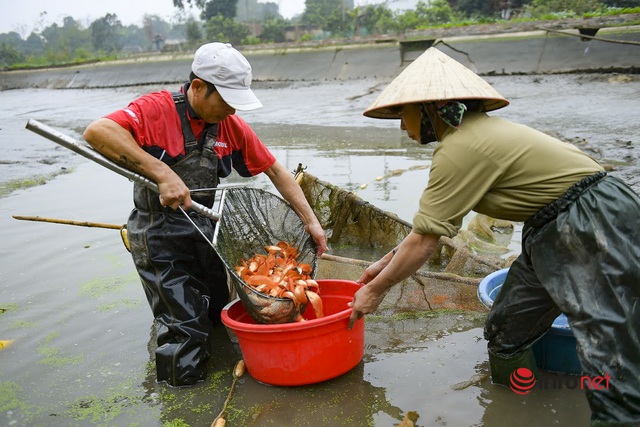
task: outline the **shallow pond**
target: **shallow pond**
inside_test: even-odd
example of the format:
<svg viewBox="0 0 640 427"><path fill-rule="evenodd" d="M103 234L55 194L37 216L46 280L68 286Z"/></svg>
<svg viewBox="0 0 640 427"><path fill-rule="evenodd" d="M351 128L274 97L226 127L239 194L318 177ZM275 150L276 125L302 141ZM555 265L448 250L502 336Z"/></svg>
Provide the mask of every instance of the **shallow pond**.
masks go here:
<svg viewBox="0 0 640 427"><path fill-rule="evenodd" d="M131 182L24 129L27 119L36 119L78 139L83 128L92 120L122 106L137 95L155 87L112 90L21 90L0 92L0 181L4 196L0 200L0 309L0 339L12 339L11 345L0 351L0 425L97 426L208 426L220 410L232 383L231 370L241 355L222 327L215 332L220 336L210 366L210 378L192 388L174 389L155 383L150 354L152 317L128 253L123 247L117 231L13 220L11 215L28 215L119 224L125 223L131 204ZM482 337L483 312L439 312L410 317L367 317L364 359L355 369L336 379L316 385L292 388L265 386L245 374L238 383L229 408L228 426L389 426L399 423L410 410L419 413L418 426L587 425L590 414L584 394L574 387L548 388L520 397L508 389L491 385L487 378L459 391L450 386L488 372L486 345ZM244 115L282 163L292 171L300 162L319 178L352 191L377 206L410 221L427 178L431 149L418 146L400 133L397 122L364 118L362 112L382 87L379 82L363 80L346 83L300 83L276 87L258 86L255 91L266 107ZM640 130L634 122L640 95L640 82L631 77L602 75L492 77L487 79L513 104L498 114L571 139L607 164L638 189L637 164ZM269 182L261 178L249 180L248 185L271 190Z"/></svg>

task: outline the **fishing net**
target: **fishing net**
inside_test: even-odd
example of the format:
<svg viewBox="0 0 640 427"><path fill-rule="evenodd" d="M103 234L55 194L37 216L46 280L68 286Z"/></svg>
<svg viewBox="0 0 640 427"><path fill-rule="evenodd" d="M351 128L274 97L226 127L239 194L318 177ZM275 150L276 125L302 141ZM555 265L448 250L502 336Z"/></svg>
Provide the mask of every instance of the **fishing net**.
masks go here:
<svg viewBox="0 0 640 427"><path fill-rule="evenodd" d="M306 197L327 234L329 242L334 249L347 250L352 247L371 250L376 257L381 257L402 241L411 231L412 225L389 212L384 211L360 198L354 194L317 178L299 167L296 173L296 178ZM423 269L445 272L467 277L483 277L506 266L500 255L509 249L479 240L474 233L462 229L456 238L441 237L438 247Z"/></svg>
<svg viewBox="0 0 640 427"><path fill-rule="evenodd" d="M214 237L214 245L226 267L234 287L248 314L258 323L270 324L292 322L300 314L304 312L306 305L297 306L291 299L273 297L260 292L244 282L235 270L243 259L247 260L258 254L266 254L265 246L276 245L281 240L299 249L298 263L305 263L310 265L312 269L311 277L314 278L317 270L317 248L311 236L307 233L301 220L285 200L269 192L259 189L242 187L225 189L220 201L220 216Z"/></svg>
<svg viewBox="0 0 640 427"><path fill-rule="evenodd" d="M382 248L385 252L392 249L410 233L412 227L410 223L365 201L354 194L341 188L321 180L307 172L298 171L296 178L317 217L327 232L331 244L335 246L365 246L369 248Z"/></svg>

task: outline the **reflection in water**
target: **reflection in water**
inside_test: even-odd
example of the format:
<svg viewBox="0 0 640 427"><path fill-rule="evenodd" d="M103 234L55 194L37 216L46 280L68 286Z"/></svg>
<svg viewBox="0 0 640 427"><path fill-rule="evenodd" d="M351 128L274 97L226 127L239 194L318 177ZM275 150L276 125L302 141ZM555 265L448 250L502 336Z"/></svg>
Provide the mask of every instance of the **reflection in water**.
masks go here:
<svg viewBox="0 0 640 427"><path fill-rule="evenodd" d="M529 425L542 426L558 425L563 426L589 426L591 413L584 392L577 387L570 388L566 387L556 388L536 385L528 395L518 395L505 386L493 386L489 384L482 392L479 398L479 403L486 409L482 417L482 425L489 426ZM539 371L538 384L553 380L565 375Z"/></svg>
<svg viewBox="0 0 640 427"><path fill-rule="evenodd" d="M388 401L383 387L375 387L363 379L364 363L361 362L352 370L338 378L321 383L302 387L276 387L264 385L247 378L234 399L240 396L242 408L236 408L229 418L230 425L257 426L271 425L302 426L361 426L374 425L374 417L380 413L388 414L395 419L400 418L400 409L392 406Z"/></svg>
<svg viewBox="0 0 640 427"><path fill-rule="evenodd" d="M404 411L416 411L419 416L418 425L428 426L439 425L452 425L461 426L474 425L481 417L483 408L468 404L480 394L477 385L456 391L450 387L479 373L487 373L488 366L484 361L486 348L481 341L480 317L467 317L463 315L442 313L428 317L397 320L391 323L383 322L373 325L375 337L367 343L380 351L371 355L366 367L365 379L376 385L384 386L388 395L393 397L393 404L402 407ZM375 425L391 425L391 420L387 424L379 422Z"/></svg>
<svg viewBox="0 0 640 427"><path fill-rule="evenodd" d="M268 425L289 426L364 426L375 425L374 418L382 413L395 420L402 418L402 411L388 403L384 387L375 387L363 379L365 363L361 362L349 372L333 380L301 387L277 387L257 382L247 373L238 380L226 414L227 425L236 426L256 427ZM157 382L154 370L154 352L156 344L155 327L151 328L148 350L150 355L147 374L141 385L145 391L140 403L157 408L160 412L160 419L167 423L182 420L186 425L197 426L209 425L218 414L223 406L233 380L232 372L236 362L242 357L239 347L223 327L216 327L212 336L211 357L208 367L208 378L192 387L176 388Z"/></svg>

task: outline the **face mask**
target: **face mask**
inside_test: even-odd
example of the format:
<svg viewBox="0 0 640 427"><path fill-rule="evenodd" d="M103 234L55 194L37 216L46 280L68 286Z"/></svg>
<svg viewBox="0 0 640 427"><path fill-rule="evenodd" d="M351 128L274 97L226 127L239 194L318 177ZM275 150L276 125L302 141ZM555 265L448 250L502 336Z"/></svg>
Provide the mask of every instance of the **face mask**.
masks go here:
<svg viewBox="0 0 640 427"><path fill-rule="evenodd" d="M426 145L428 143L437 141L437 139L435 131L427 113L426 107L423 102L420 106L421 115L420 132L420 144Z"/></svg>

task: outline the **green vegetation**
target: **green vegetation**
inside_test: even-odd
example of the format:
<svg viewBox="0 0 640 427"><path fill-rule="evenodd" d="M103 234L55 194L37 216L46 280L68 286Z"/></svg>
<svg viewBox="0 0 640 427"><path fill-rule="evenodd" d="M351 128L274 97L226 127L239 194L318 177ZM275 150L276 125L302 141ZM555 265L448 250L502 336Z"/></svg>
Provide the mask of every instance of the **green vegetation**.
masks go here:
<svg viewBox="0 0 640 427"><path fill-rule="evenodd" d="M0 381L0 413L6 416L10 413L14 413L25 423L22 425L32 425L31 423L34 417L40 410L34 405L30 404L25 401L25 398L28 394L16 383L12 381Z"/></svg>
<svg viewBox="0 0 640 427"><path fill-rule="evenodd" d="M95 396L84 397L72 403L65 413L65 415L75 420L86 421L95 424L104 423L104 425L113 425L113 420L121 414L127 407L131 406L132 401L131 396L121 394L117 394L106 398L102 398Z"/></svg>
<svg viewBox="0 0 640 427"><path fill-rule="evenodd" d="M61 335L57 332L53 332L48 334L43 343L40 344L37 348L38 353L43 357L40 363L53 367L59 367L72 364L74 365L81 363L84 357L82 355L70 356L64 356L63 350L59 348L51 346L50 343Z"/></svg>
<svg viewBox="0 0 640 427"><path fill-rule="evenodd" d="M21 189L24 189L36 186L42 185L49 181L59 174L71 172L71 170L64 169L57 173L46 175L38 175L22 179L10 181L0 185L0 198L8 195L14 191Z"/></svg>
<svg viewBox="0 0 640 427"><path fill-rule="evenodd" d="M183 0L173 0L177 10L173 23L169 23L154 15L144 15L141 28L135 25L123 26L116 14L108 14L90 23L86 28L77 20L69 16L64 17L62 24L43 25L46 12L41 15L41 23L29 34L8 33L0 34L0 68L13 69L71 65L99 61L119 59L152 52L183 52L192 51L205 41L215 40L240 45L335 39L381 35L405 36L410 31L437 28L461 27L478 24L556 20L578 17L590 17L640 13L640 0L479 0L419 0L414 9L394 11L384 2L353 7L354 0L305 0L305 12L291 19L284 19L279 13L278 4L274 2L260 3L256 0L242 0L242 8L237 0L185 0L201 10L199 19L186 15Z"/></svg>
<svg viewBox="0 0 640 427"><path fill-rule="evenodd" d="M3 303L1 307L0 308L0 315L6 313L10 311L14 311L18 309L19 307L17 304L13 303Z"/></svg>
<svg viewBox="0 0 640 427"><path fill-rule="evenodd" d="M15 321L11 323L10 328L11 329L27 329L34 328L38 326L38 322L28 321Z"/></svg>

